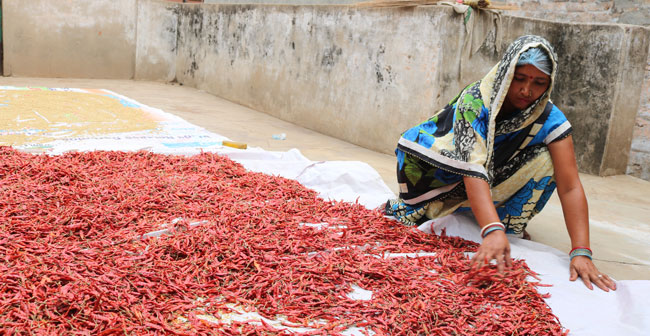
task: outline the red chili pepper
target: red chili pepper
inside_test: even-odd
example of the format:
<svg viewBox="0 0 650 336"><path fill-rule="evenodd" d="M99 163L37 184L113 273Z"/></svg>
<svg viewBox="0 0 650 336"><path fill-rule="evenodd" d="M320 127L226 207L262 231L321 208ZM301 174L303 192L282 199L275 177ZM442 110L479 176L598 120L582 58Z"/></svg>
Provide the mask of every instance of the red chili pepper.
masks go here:
<svg viewBox="0 0 650 336"><path fill-rule="evenodd" d="M110 152L69 153L59 156L31 155L0 146L0 304L0 326L33 332L50 329L52 333L131 334L151 333L164 334L287 334L277 327L239 323L212 323L196 318L197 314L216 314L232 311L226 304L235 304L247 311L255 311L269 319L285 316L288 322L316 329L312 334L337 334L352 326L364 327L378 334L404 335L414 333L443 334L567 334L535 289L539 284L526 281L528 276L535 276L520 259L503 277L490 265L468 275L466 252L476 251L477 244L454 237L427 235L401 226L374 210L368 210L359 204L325 201L295 181L248 171L226 158L208 152L190 157L146 153ZM354 285L373 292L371 300L354 300L347 297ZM387 258L390 253L435 252L435 257ZM135 239L145 233L163 229L162 225L174 234L157 238ZM298 223L328 223L328 228L318 230ZM346 226L341 235L331 228ZM194 227L188 224L200 221L207 221Z"/></svg>

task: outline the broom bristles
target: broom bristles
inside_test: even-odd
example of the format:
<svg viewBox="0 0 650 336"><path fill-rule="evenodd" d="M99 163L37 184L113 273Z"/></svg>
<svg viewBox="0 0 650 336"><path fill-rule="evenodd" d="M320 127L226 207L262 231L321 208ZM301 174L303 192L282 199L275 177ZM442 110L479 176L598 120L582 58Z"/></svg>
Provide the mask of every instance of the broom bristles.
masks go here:
<svg viewBox="0 0 650 336"><path fill-rule="evenodd" d="M431 5L445 0L370 0L372 1L362 2L354 4L355 7L375 7L379 8L388 7L409 7L425 5Z"/></svg>
<svg viewBox="0 0 650 336"><path fill-rule="evenodd" d="M411 7L420 6L433 5L446 0L372 0L370 1L360 2L353 5L354 7L369 8L367 7L378 8L403 7ZM508 10L518 9L518 6L512 5L507 5L504 3L495 3L488 0L463 0L461 4L467 5L473 8L499 9Z"/></svg>

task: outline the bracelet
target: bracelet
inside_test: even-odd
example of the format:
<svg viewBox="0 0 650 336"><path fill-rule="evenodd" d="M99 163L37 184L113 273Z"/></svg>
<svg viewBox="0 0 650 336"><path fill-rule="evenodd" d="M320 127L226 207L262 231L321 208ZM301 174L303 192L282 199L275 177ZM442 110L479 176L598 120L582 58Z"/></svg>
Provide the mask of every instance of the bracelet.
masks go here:
<svg viewBox="0 0 650 336"><path fill-rule="evenodd" d="M497 229L505 230L505 225L500 222L493 222L484 226L481 230L481 237L484 238L488 233L494 231L495 229L499 230Z"/></svg>
<svg viewBox="0 0 650 336"><path fill-rule="evenodd" d="M499 230L505 231L505 226L503 223L499 222L493 222L488 224L481 229L481 237L484 238L490 233L494 231Z"/></svg>
<svg viewBox="0 0 650 336"><path fill-rule="evenodd" d="M590 254L593 254L593 251L588 247L576 247L572 249L569 253L570 254L574 252L575 250L582 249L588 250Z"/></svg>
<svg viewBox="0 0 650 336"><path fill-rule="evenodd" d="M588 248L579 248L581 247L572 249L570 253L569 252L570 260L577 256L585 256L592 260L592 251Z"/></svg>
<svg viewBox="0 0 650 336"><path fill-rule="evenodd" d="M501 231L505 231L505 229L499 226L495 226L485 231L482 237L483 238L484 238L490 233L494 231L501 230Z"/></svg>

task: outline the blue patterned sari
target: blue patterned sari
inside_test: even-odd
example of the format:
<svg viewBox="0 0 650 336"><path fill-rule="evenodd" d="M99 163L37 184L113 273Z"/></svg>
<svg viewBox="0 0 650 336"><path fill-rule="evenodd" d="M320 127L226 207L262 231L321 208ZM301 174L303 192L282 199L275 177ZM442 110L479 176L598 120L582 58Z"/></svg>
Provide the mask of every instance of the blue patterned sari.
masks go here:
<svg viewBox="0 0 650 336"><path fill-rule="evenodd" d="M537 36L523 36L511 44L502 60L482 79L468 86L444 108L426 121L404 132L399 140L396 151L397 161L397 174L400 191L399 199L387 201L385 212L394 216L407 225L414 225L430 218L438 218L456 211L470 210L463 180L464 175L486 180L490 186L497 212L509 233L521 233L531 218L541 210L554 190L553 168L547 146L551 142L567 137L571 132L571 125L561 111L551 103L549 98L553 85L556 69L556 58L552 48L546 40ZM519 55L528 49L533 47L545 48L552 61L551 82L547 91L528 108L498 122L496 116L502 105L514 72Z"/></svg>

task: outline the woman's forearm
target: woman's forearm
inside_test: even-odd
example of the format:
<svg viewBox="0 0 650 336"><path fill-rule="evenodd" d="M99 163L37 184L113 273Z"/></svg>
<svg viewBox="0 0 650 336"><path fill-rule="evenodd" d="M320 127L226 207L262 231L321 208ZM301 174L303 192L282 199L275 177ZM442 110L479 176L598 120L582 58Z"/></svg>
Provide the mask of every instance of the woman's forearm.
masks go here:
<svg viewBox="0 0 650 336"><path fill-rule="evenodd" d="M572 248L579 247L589 247L589 232L588 209L586 197L581 185L568 190L562 191L558 190L558 192L568 233L570 237Z"/></svg>
<svg viewBox="0 0 650 336"><path fill-rule="evenodd" d="M575 158L573 142L571 136L566 138L549 144L548 146L552 159L555 173L554 174L557 184L557 190L561 203L565 222L571 241L572 247L589 247L589 226L588 207L586 197L581 183L579 177L577 165Z"/></svg>
<svg viewBox="0 0 650 336"><path fill-rule="evenodd" d="M463 178L469 202L473 213L480 227L482 227L490 223L499 222L500 220L493 203L488 183L482 179L471 177L465 177Z"/></svg>

